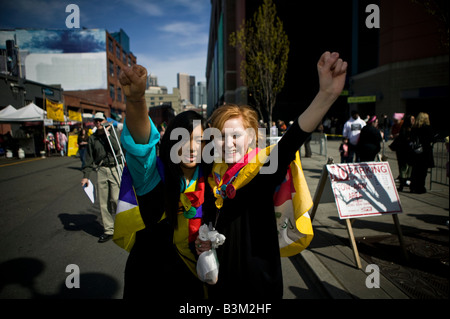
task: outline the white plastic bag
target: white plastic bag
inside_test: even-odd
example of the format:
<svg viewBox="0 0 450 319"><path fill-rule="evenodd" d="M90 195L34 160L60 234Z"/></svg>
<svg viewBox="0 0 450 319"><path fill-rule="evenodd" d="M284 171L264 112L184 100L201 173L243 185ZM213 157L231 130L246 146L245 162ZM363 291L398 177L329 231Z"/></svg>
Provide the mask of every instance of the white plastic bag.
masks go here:
<svg viewBox="0 0 450 319"><path fill-rule="evenodd" d="M212 249L206 252L203 252L199 257L197 263L197 273L200 280L207 283L212 285L216 284L218 279L219 265L216 252L216 248L224 243L225 239L224 235L220 234L211 227L210 228L205 224L200 227L199 232L199 236L200 240L205 241L211 241L211 245Z"/></svg>

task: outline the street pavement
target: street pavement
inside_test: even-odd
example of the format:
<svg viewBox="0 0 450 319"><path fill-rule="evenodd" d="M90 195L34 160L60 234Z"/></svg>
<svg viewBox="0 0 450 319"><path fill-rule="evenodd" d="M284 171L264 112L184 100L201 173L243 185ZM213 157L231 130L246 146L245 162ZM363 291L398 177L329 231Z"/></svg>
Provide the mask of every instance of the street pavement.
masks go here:
<svg viewBox="0 0 450 319"><path fill-rule="evenodd" d="M101 244L96 241L102 230L98 203L91 204L80 186L81 175L79 159L63 157L48 158L0 159L0 299L23 299L36 298L43 299L76 298L121 299L123 289L123 274L128 254L111 241ZM425 298L448 299L448 241L449 195L447 186L433 184L432 190L424 194L399 193L403 211L398 215L410 260L403 263L392 216L380 216L358 219L352 224L361 258L362 268L356 268L344 221L338 218L336 206L332 201L319 204L313 223L315 235L310 247L297 256L282 259L284 283L284 299L406 299ZM321 156L316 153L310 158L302 158L302 165L312 197L328 157L333 157L339 163L338 141L328 141L328 156ZM366 283L371 272L365 270L368 264L379 266L380 272L380 288L368 288ZM441 278L439 273L430 273L427 281L427 271L415 276L414 268L428 269L425 260L437 261L438 265L447 275ZM66 280L74 271L65 268L74 264L80 270L80 288L67 289ZM394 153L386 152L394 178L399 173ZM426 287L425 282L439 279L443 287ZM424 290L421 295L408 290L408 282ZM419 257L422 263L415 267ZM415 256L419 250L423 256ZM393 255L397 258L388 260Z"/></svg>
<svg viewBox="0 0 450 319"><path fill-rule="evenodd" d="M298 256L305 261L326 290L330 299L449 299L449 230L448 226L449 214L449 186L433 183L430 190L429 175L426 184L429 192L422 194L411 194L407 186L399 195L403 212L397 215L400 223L407 254L405 260L399 241L392 215L377 216L355 219L352 226L361 260L361 269L357 269L345 222L339 219L336 204L329 196L323 195L324 203L319 204L313 222L315 236L310 246ZM314 197L324 165L331 156L336 164L340 162L338 149L340 141L332 140L327 143L328 156L321 156L316 153L310 158L302 158L303 168L311 194ZM389 150L387 142L385 149L385 154L394 178L398 177L398 168L395 153ZM373 272L370 268L366 270L368 265L376 265L380 271L379 288L369 288L366 284Z"/></svg>

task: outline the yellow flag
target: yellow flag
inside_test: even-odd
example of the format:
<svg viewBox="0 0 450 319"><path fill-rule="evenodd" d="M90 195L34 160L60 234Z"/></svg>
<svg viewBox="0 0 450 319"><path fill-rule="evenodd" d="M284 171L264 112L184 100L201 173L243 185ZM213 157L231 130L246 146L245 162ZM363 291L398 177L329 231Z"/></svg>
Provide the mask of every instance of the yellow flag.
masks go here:
<svg viewBox="0 0 450 319"><path fill-rule="evenodd" d="M72 111L73 110L68 110L69 119L73 121L77 121L82 122L82 116L80 112Z"/></svg>
<svg viewBox="0 0 450 319"><path fill-rule="evenodd" d="M69 135L68 140L68 152L67 156L75 156L78 151L78 143L77 145L78 140L78 136L76 135Z"/></svg>
<svg viewBox="0 0 450 319"><path fill-rule="evenodd" d="M46 99L46 103L47 117L48 119L52 119L60 122L64 122L64 114L63 105L62 103L54 102L50 100Z"/></svg>

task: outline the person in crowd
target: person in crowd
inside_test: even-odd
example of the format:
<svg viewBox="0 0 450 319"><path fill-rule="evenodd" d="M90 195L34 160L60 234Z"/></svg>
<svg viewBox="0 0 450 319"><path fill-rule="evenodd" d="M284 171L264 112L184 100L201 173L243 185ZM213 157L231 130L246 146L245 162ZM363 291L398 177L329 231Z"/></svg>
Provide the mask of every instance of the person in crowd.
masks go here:
<svg viewBox="0 0 450 319"><path fill-rule="evenodd" d="M341 159L341 163L351 163L349 155L349 146L348 144L349 142L347 137L343 137L342 142L339 147L339 150Z"/></svg>
<svg viewBox="0 0 450 319"><path fill-rule="evenodd" d="M77 142L78 146L78 151L82 165L81 164L82 169L85 165L85 155L88 143L89 137L88 133L86 128L82 128L79 133L78 136Z"/></svg>
<svg viewBox="0 0 450 319"><path fill-rule="evenodd" d="M393 124L391 128L391 133L390 138L394 139L395 138L397 137L400 132L400 129L403 123L404 113L394 113L393 118Z"/></svg>
<svg viewBox="0 0 450 319"><path fill-rule="evenodd" d="M130 171L145 229L136 232L136 238L127 260L125 272L124 299L149 299L193 300L205 298L204 284L199 280L196 271L197 254L211 249L210 243L204 243L202 247L195 247L194 243L202 220L202 207L207 186L205 182L206 171L204 166L200 164L203 145L202 137L205 123L200 115L193 111L186 111L179 114L169 123L161 140L158 130L147 114L148 109L144 98L147 74L146 68L135 64L130 68L124 68L119 78L127 99L127 113L121 138L122 144L126 152L127 167ZM176 129L183 129L190 136L179 136ZM156 146L160 140L159 157L157 157Z"/></svg>
<svg viewBox="0 0 450 319"><path fill-rule="evenodd" d="M432 149L433 133L428 114L424 112L420 112L415 121L411 131L411 142L422 147L413 149L410 153L412 157L412 166L411 177L410 192L419 194L426 193L425 183L428 171L428 169L434 167L434 161Z"/></svg>
<svg viewBox="0 0 450 319"><path fill-rule="evenodd" d="M287 128L287 127L284 121L280 120L276 121L278 122L278 132L279 136L281 136L286 132Z"/></svg>
<svg viewBox="0 0 450 319"><path fill-rule="evenodd" d="M120 187L120 181L118 169L115 158L115 154L119 154L119 143L109 131L113 126L103 126L107 122L103 113L97 112L94 116L94 122L96 129L95 133L89 136L87 148L85 154L85 162L82 169L83 175L81 182L83 187L88 186L90 181L89 178L92 172L97 171L97 191L104 230L98 241L100 244L112 239L114 232L114 215L116 211ZM110 141L112 146L111 150Z"/></svg>
<svg viewBox="0 0 450 319"><path fill-rule="evenodd" d="M383 138L382 133L378 128L378 120L376 116L372 116L368 121L366 126L363 127L361 131L357 147L359 152L361 162L365 162L374 161L377 154L380 152L381 148L380 144Z"/></svg>
<svg viewBox="0 0 450 319"><path fill-rule="evenodd" d="M61 156L65 156L67 153L67 144L68 140L66 134L62 132L57 132L58 141L60 153Z"/></svg>
<svg viewBox="0 0 450 319"><path fill-rule="evenodd" d="M308 136L305 141L304 144L305 153L304 156L306 158L311 158L312 156L312 152L310 143L312 139L312 137L310 136Z"/></svg>
<svg viewBox="0 0 450 319"><path fill-rule="evenodd" d="M283 297L283 287L280 254L276 224L273 195L276 188L284 179L289 165L302 144L315 129L341 92L345 82L347 63L340 59L338 53L325 52L320 58L317 65L318 69L320 89L310 105L296 120L269 154L267 163L277 163L277 170L271 174L263 174L250 163L252 158L258 151L258 133L258 114L250 107L231 104L216 108L211 117L212 128L216 128L222 133L222 137L213 141L222 155L222 162L215 163L208 181L214 193L205 194L205 219L214 225L218 232L226 236L225 243L217 249L219 265L218 283L209 287L209 295L211 299L240 299L271 300ZM198 245L204 244L197 238Z"/></svg>
<svg viewBox="0 0 450 319"><path fill-rule="evenodd" d="M406 114L402 120L402 125L397 136L389 146L390 149L396 153L397 161L399 172L399 185L398 190L403 191L404 187L407 186L410 181L412 167L411 162L412 157L409 151L410 147L411 135L411 130L415 120L414 115Z"/></svg>
<svg viewBox="0 0 450 319"><path fill-rule="evenodd" d="M360 161L359 157L359 153L357 149L357 146L361 131L364 126L366 126L366 122L359 117L359 113L355 110L351 112L351 116L349 120L344 124L343 131L343 137L347 137L349 140L349 156L351 162L358 162Z"/></svg>
<svg viewBox="0 0 450 319"><path fill-rule="evenodd" d="M379 121L379 128L383 133L385 142L388 142L389 139L391 134L392 122L390 118L388 118L387 114L383 113L380 120Z"/></svg>

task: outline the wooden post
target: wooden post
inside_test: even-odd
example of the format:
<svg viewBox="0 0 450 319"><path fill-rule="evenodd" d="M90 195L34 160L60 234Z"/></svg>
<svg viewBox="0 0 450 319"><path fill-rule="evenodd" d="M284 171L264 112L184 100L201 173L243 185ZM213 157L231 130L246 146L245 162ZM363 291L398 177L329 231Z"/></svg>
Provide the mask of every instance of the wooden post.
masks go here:
<svg viewBox="0 0 450 319"><path fill-rule="evenodd" d="M397 232L399 240L400 245L402 250L403 255L406 261L410 260L409 259L409 256L405 245L401 228L397 214L394 214L392 215Z"/></svg>
<svg viewBox="0 0 450 319"><path fill-rule="evenodd" d="M346 219L347 232L348 232L349 237L356 265L359 268L357 269L361 269L362 268L360 259L353 231L350 219Z"/></svg>
<svg viewBox="0 0 450 319"><path fill-rule="evenodd" d="M323 168L320 180L313 199L313 206L310 215L311 222L313 222L315 214L321 199L327 180L328 176L328 172L326 166L326 164ZM327 165L331 164L335 163L334 162L333 158L328 158L328 160Z"/></svg>

